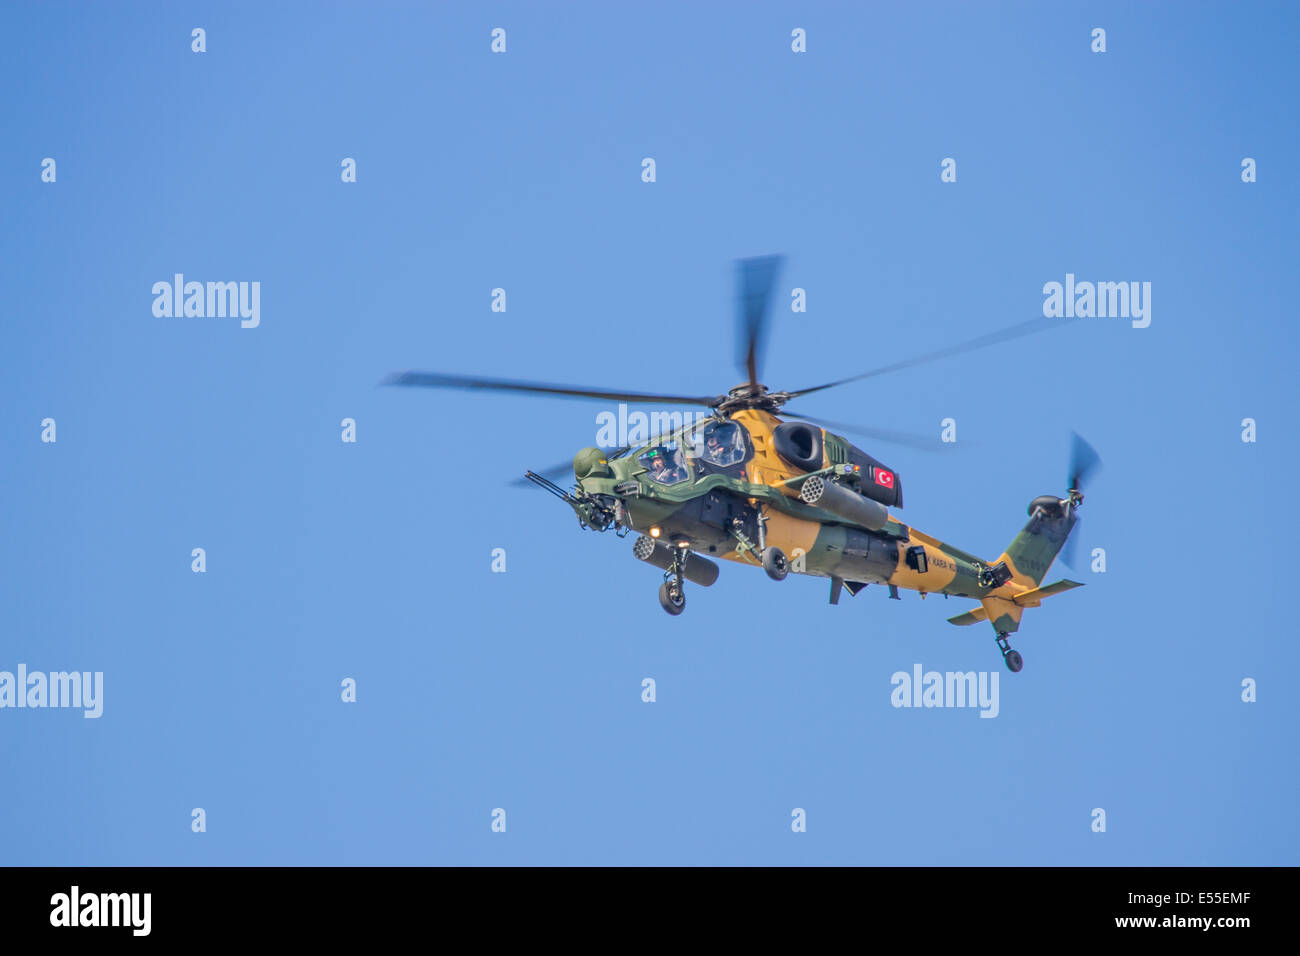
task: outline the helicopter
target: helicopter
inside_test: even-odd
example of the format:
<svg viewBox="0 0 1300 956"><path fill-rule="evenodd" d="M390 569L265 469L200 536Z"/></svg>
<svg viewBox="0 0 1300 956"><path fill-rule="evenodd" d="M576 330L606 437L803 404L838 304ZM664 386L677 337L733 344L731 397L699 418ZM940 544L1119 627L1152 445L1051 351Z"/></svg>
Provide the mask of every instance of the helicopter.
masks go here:
<svg viewBox="0 0 1300 956"><path fill-rule="evenodd" d="M836 423L786 410L785 404L808 395L1060 326L1038 318L907 360L812 387L788 391L772 390L758 380L772 296L783 257L766 256L737 260L737 363L747 379L720 395L670 395L415 371L391 374L382 385L497 391L620 402L702 407L709 411L643 442L610 449L586 446L571 459L574 482L568 489L552 481L569 463L539 472L526 471L520 482L537 485L569 505L582 528L624 536L636 531L633 556L664 572L658 602L672 616L685 609L685 583L710 588L720 575L717 559L759 567L776 582L793 573L829 578L831 605L873 584L885 586L894 600L902 589L978 600L978 606L948 619L954 626L990 622L1006 667L1015 674L1023 668L1023 656L1009 645L1026 609L1083 584L1068 579L1042 584L1053 561L1067 544L1084 500L1083 483L1100 462L1092 446L1075 434L1066 496L1040 495L1028 503L1028 522L999 557L989 562L909 526L889 512L904 505L901 474L829 429L852 431L886 442L924 447L926 439L867 426ZM1064 561L1074 564L1068 547Z"/></svg>

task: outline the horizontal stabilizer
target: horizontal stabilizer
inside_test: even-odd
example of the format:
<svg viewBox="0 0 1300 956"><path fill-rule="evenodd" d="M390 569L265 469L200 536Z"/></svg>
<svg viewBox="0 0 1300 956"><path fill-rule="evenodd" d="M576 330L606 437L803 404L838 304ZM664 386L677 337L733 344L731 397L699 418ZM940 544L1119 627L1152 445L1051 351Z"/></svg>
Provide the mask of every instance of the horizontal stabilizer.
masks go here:
<svg viewBox="0 0 1300 956"><path fill-rule="evenodd" d="M1052 584L1025 591L1015 595L1012 599L1016 604L1022 607L1039 607L1042 599L1085 585L1081 583L1063 579Z"/></svg>
<svg viewBox="0 0 1300 956"><path fill-rule="evenodd" d="M988 613L982 606L962 614L948 619L949 623L960 626L968 626L988 619Z"/></svg>

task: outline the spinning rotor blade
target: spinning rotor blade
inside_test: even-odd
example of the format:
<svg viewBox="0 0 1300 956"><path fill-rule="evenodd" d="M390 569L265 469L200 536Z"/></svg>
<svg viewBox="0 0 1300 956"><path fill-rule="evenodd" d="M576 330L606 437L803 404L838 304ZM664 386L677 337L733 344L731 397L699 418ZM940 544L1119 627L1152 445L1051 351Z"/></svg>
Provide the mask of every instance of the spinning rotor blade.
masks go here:
<svg viewBox="0 0 1300 956"><path fill-rule="evenodd" d="M1062 562L1072 569L1077 570L1078 541L1081 534L1082 522L1081 517L1076 516L1074 524L1062 550L1061 555Z"/></svg>
<svg viewBox="0 0 1300 956"><path fill-rule="evenodd" d="M408 371L387 376L380 384L454 389L507 391L628 402L663 404L677 404L713 406L720 400L717 396L685 396L592 389L574 386L513 380L483 378L426 372Z"/></svg>
<svg viewBox="0 0 1300 956"><path fill-rule="evenodd" d="M1072 492L1082 492L1083 486L1090 475L1094 475L1101 467L1100 457L1093 447L1076 433L1072 433L1071 459L1069 468L1068 489ZM1076 516L1074 527L1064 546L1061 557L1066 565L1077 570L1077 544L1081 529L1081 518Z"/></svg>
<svg viewBox="0 0 1300 956"><path fill-rule="evenodd" d="M774 255L739 260L737 264L738 292L738 364L752 386L757 384L761 356L766 338L770 299L783 258Z"/></svg>
<svg viewBox="0 0 1300 956"><path fill-rule="evenodd" d="M946 451L955 446L944 443L936 438L915 434L835 421L783 410L780 415L804 420L835 432L845 431L855 433L881 442L894 444L928 452Z"/></svg>
<svg viewBox="0 0 1300 956"><path fill-rule="evenodd" d="M1090 474L1094 474L1100 467L1100 459L1094 448L1080 436L1076 433L1072 433L1072 448L1068 490L1082 490L1083 484Z"/></svg>
<svg viewBox="0 0 1300 956"><path fill-rule="evenodd" d="M1062 322L1040 318L1036 318L961 343L839 380L789 393L791 397L796 397L927 363L933 361L970 352L1006 341L1072 324L1074 320Z"/></svg>

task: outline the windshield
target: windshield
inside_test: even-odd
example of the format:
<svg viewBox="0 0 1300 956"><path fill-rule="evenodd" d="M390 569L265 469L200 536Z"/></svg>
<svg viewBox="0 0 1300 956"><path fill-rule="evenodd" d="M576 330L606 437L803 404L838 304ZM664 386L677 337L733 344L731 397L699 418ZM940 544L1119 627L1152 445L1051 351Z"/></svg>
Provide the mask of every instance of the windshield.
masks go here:
<svg viewBox="0 0 1300 956"><path fill-rule="evenodd" d="M748 449L745 430L738 424L730 421L722 422L712 421L705 425L698 435L698 453L702 462L719 467L725 467L743 461L746 457Z"/></svg>
<svg viewBox="0 0 1300 956"><path fill-rule="evenodd" d="M651 480L664 485L671 485L687 480L688 474L683 455L676 441L667 441L648 449L637 457L638 462L647 469L647 477Z"/></svg>

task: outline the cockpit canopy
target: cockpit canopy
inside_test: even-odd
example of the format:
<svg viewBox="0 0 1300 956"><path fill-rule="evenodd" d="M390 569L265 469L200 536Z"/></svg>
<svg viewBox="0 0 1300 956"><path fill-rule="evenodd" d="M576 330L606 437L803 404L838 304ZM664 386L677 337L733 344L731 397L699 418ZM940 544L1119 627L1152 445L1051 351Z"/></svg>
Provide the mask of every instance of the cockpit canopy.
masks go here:
<svg viewBox="0 0 1300 956"><path fill-rule="evenodd" d="M670 485L712 473L738 474L752 454L752 445L749 434L739 422L710 419L692 428L648 446L637 455L637 462L645 471L645 477L659 484Z"/></svg>
<svg viewBox="0 0 1300 956"><path fill-rule="evenodd" d="M672 485L688 480L689 472L682 450L676 440L666 440L651 446L637 457L638 463L647 470L646 477L655 482L665 485Z"/></svg>
<svg viewBox="0 0 1300 956"><path fill-rule="evenodd" d="M739 421L711 418L690 428L678 431L640 449L635 456L644 478L660 485L671 486L713 474L743 477L746 464L754 455L754 446L748 430ZM840 437L807 422L783 422L773 430L774 451L788 464L804 472L817 472L825 467L846 464L857 466L861 481L858 492L888 507L902 507L901 479L895 471ZM606 470L607 464L595 454L581 462L593 472Z"/></svg>
<svg viewBox="0 0 1300 956"><path fill-rule="evenodd" d="M749 437L747 432L739 423L732 421L710 421L697 430L692 437L697 457L705 464L723 468L743 462L747 458L749 450Z"/></svg>

